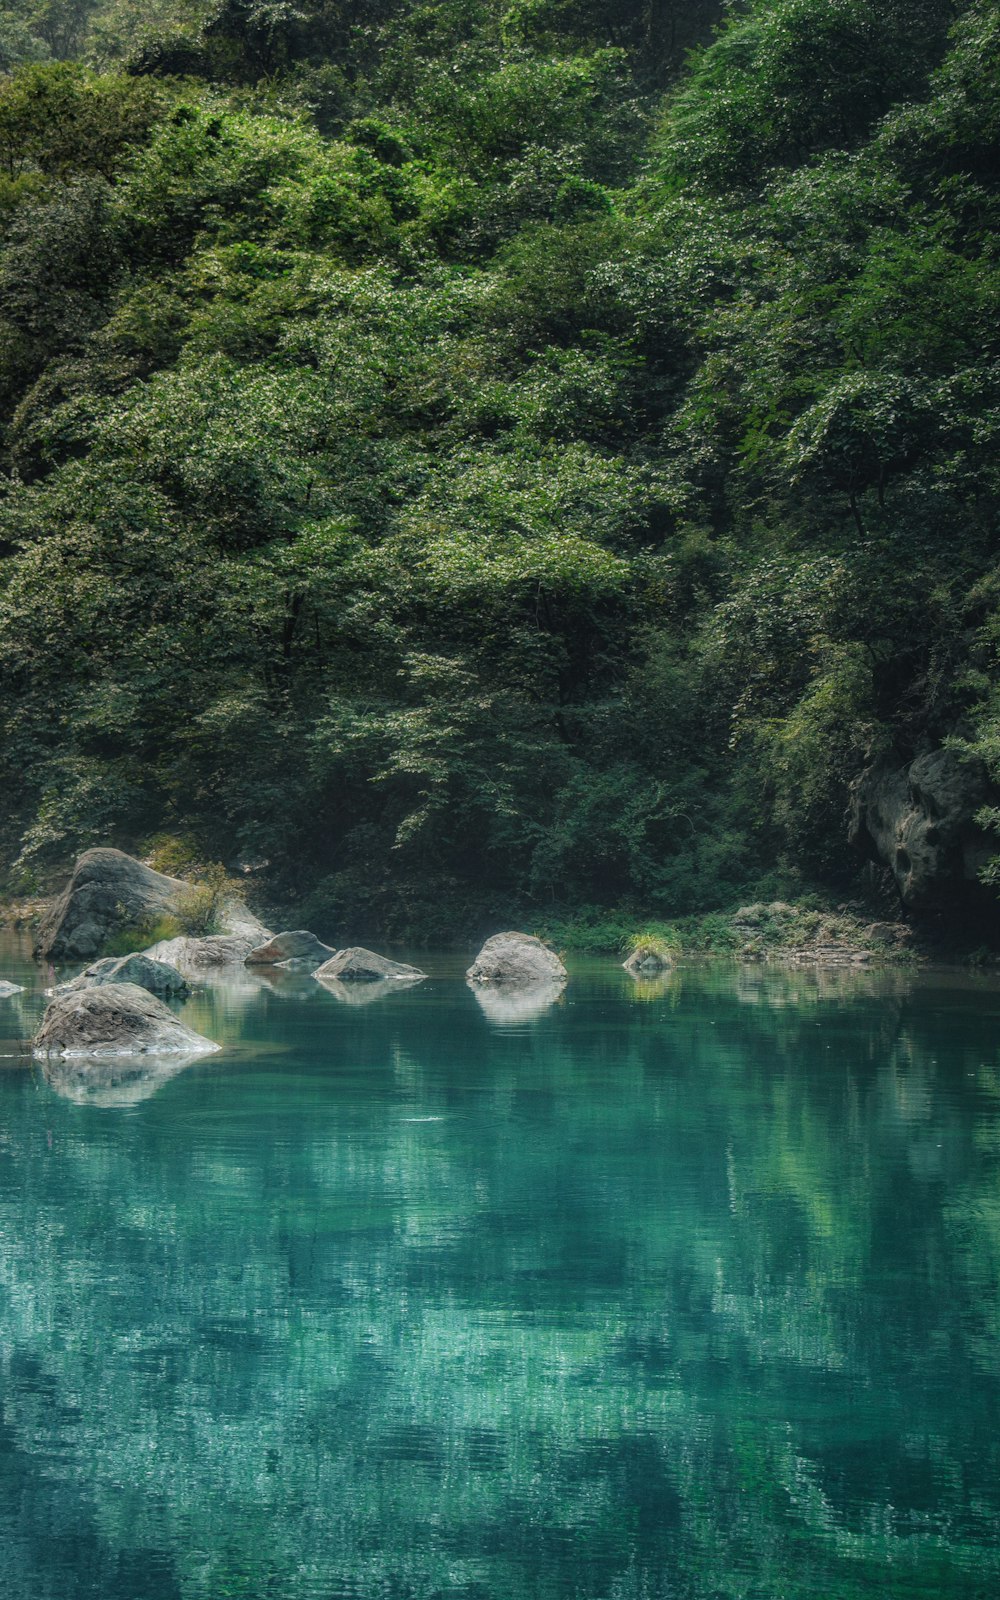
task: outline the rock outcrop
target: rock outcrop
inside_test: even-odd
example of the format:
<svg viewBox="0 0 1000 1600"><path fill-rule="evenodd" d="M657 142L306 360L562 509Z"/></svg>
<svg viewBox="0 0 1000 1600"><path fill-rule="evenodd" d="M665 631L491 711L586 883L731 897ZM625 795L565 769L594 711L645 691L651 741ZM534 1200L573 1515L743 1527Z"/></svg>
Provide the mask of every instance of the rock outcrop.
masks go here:
<svg viewBox="0 0 1000 1600"><path fill-rule="evenodd" d="M192 1056L216 1051L219 1047L180 1022L163 1001L134 984L109 984L86 987L51 999L33 1043L36 1056L83 1056L106 1057L151 1054L166 1056L176 1054Z"/></svg>
<svg viewBox="0 0 1000 1600"><path fill-rule="evenodd" d="M95 985L116 984L133 984L164 1000L186 998L190 993L190 986L178 969L164 962L137 953L126 956L103 958L93 963L71 981L57 986L50 992L55 997Z"/></svg>
<svg viewBox="0 0 1000 1600"><path fill-rule="evenodd" d="M6 980L0 980L0 999L4 999L9 998L16 994L23 992L23 986L15 984Z"/></svg>
<svg viewBox="0 0 1000 1600"><path fill-rule="evenodd" d="M854 783L851 799L849 840L892 869L904 905L917 910L952 910L977 893L979 870L994 852L985 834L975 823L975 814L987 798L987 779L981 764L949 750L937 750L903 766L882 763L867 770Z"/></svg>
<svg viewBox="0 0 1000 1600"><path fill-rule="evenodd" d="M304 969L310 966L317 967L335 956L335 951L306 930L282 932L250 951L246 958L247 966L272 966L294 964Z"/></svg>
<svg viewBox="0 0 1000 1600"><path fill-rule="evenodd" d="M339 951L313 974L317 979L324 980L336 979L343 983L373 983L386 980L413 982L426 978L426 974L411 965L394 961L362 947L350 947Z"/></svg>
<svg viewBox="0 0 1000 1600"><path fill-rule="evenodd" d="M466 976L470 983L525 988L554 982L565 983L568 974L559 957L536 937L516 932L505 932L493 936L487 940Z"/></svg>
<svg viewBox="0 0 1000 1600"><path fill-rule="evenodd" d="M191 889L186 882L161 874L121 851L108 848L94 848L79 856L69 883L39 927L33 946L37 958L58 962L90 959L98 955L109 937L123 929L174 912L180 899Z"/></svg>

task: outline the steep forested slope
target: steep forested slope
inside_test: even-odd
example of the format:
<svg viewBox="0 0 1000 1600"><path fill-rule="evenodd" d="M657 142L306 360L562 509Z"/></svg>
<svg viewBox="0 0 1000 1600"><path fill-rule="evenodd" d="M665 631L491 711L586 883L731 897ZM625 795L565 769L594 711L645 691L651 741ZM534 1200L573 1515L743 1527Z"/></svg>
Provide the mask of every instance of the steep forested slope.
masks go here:
<svg viewBox="0 0 1000 1600"><path fill-rule="evenodd" d="M11 6L0 21L0 273L2 853L17 882L86 844L184 834L204 856L268 861L273 883L331 919L398 930L500 909L625 905L659 915L718 906L743 894L853 885L861 862L844 821L852 781L952 744L976 757L981 802L1000 760L997 649L998 6L901 0L764 0L732 11L712 41L713 4L569 0L377 0L349 6L273 0L76 5Z"/></svg>

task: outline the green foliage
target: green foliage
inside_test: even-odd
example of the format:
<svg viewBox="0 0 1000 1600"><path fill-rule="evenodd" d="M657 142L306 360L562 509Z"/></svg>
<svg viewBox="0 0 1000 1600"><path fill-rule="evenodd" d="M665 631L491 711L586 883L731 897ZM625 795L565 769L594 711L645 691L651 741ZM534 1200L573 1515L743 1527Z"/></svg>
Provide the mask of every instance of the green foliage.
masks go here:
<svg viewBox="0 0 1000 1600"><path fill-rule="evenodd" d="M151 918L122 928L105 939L101 952L102 957L123 956L149 948L157 943L175 938L186 931L179 917L165 915L155 918Z"/></svg>
<svg viewBox="0 0 1000 1600"><path fill-rule="evenodd" d="M995 4L962 5L949 35L944 8L885 0L755 0L708 39L715 7L575 0L372 0L349 9L330 0L70 4L11 11L11 73L0 82L0 781L0 853L39 874L88 843L166 836L191 840L197 858L264 863L274 891L334 927L412 933L492 916L621 918L622 934L823 883L843 897L858 877L843 825L851 783L868 763L962 740L1000 784L995 746L1000 279L996 261L999 24ZM667 96L657 93L694 31L702 47ZM693 942L729 948L722 924L706 923ZM100 71L45 56L85 53Z"/></svg>

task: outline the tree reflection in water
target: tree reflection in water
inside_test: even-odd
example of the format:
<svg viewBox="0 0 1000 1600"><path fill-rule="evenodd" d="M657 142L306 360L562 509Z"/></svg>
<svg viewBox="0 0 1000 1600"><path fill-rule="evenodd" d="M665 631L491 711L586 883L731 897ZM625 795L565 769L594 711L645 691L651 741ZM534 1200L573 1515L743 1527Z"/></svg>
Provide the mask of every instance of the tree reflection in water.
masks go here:
<svg viewBox="0 0 1000 1600"><path fill-rule="evenodd" d="M321 990L205 992L184 1017L228 1046L124 1105L59 1095L38 1071L0 1075L0 1342L4 1403L0 1440L0 1586L13 1600L218 1600L218 1596L504 1600L926 1596L957 1600L995 1592L1000 1485L998 1324L1000 1093L995 987L900 975L712 969L677 970L660 995L638 1004L628 975L576 976L561 1002L499 1029L460 982L431 982L360 1009L336 1004Z"/></svg>

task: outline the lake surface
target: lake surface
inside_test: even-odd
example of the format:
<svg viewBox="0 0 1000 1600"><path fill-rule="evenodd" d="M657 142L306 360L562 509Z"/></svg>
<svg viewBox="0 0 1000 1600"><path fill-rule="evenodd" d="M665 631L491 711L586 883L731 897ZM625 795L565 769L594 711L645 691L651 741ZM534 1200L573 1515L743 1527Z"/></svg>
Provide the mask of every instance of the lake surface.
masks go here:
<svg viewBox="0 0 1000 1600"><path fill-rule="evenodd" d="M994 1600L1000 1575L1000 987L973 977L692 968L640 989L610 962L580 965L562 1001L535 1017L487 1016L449 956L420 987L352 1006L300 976L272 988L248 975L197 994L182 1014L226 1049L167 1078L85 1087L28 1065L16 1043L42 1011L37 992L0 1006L0 1341L0 1591L6 1600L831 1600ZM8 942L0 976L41 981Z"/></svg>

